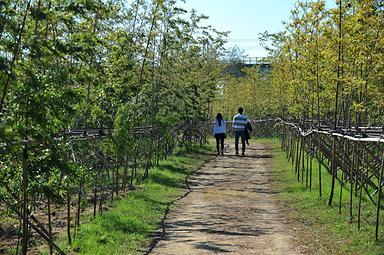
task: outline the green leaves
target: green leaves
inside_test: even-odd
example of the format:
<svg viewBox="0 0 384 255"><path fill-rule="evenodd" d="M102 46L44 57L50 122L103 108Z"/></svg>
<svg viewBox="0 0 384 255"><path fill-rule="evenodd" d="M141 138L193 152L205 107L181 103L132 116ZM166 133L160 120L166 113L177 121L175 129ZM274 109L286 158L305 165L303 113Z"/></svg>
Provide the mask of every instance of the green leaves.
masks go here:
<svg viewBox="0 0 384 255"><path fill-rule="evenodd" d="M383 17L375 7L377 1L366 0L362 1L342 1L342 6L335 8L326 8L324 1L306 2L299 2L292 12L292 17L286 24L286 31L275 34L262 33L261 37L272 58L273 67L270 78L270 86L274 87L273 92L265 100L272 101L276 98L281 98L278 102L282 111L278 114L304 118L321 119L328 122L335 122L332 116L342 116L342 119L336 120L344 125L353 123L354 121L382 125L376 116L383 110L378 98L379 92L383 79L381 69L384 56L380 43L383 37L382 28L384 21ZM339 107L335 115L336 84L340 85L339 97L337 99ZM365 119L360 118L363 111ZM358 126L363 123L354 123ZM338 23L341 17L341 25Z"/></svg>
<svg viewBox="0 0 384 255"><path fill-rule="evenodd" d="M133 159L135 166L145 164L147 170L153 163L155 154L163 150L170 154L174 141L172 131L180 122L201 120L209 117L211 104L217 84L221 79L222 67L219 61L225 34L208 27L201 26L201 22L207 18L194 12L187 18L186 11L178 8L175 1L160 1L136 0L132 2L84 0L18 1L10 0L0 4L0 143L6 142L13 146L3 148L0 156L1 166L0 183L9 186L19 196L22 171L30 183L23 183L29 197L48 197L61 203L66 195L70 196L79 189L89 188L91 182L101 182L106 168L116 165L125 165L124 188L128 185L128 169ZM76 141L72 143L62 131L91 128L100 129L113 133L112 138L98 139L91 142ZM144 134L134 134L135 127L151 127L150 131L140 129ZM155 148L161 141L166 148ZM131 183L137 172L132 172ZM23 199L28 204L28 196Z"/></svg>

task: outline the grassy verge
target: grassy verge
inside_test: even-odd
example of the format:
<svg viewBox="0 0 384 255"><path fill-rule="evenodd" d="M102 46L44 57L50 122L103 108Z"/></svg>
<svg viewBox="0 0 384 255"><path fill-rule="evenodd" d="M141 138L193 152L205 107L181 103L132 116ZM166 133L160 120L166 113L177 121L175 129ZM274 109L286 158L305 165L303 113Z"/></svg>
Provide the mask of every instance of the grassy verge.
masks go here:
<svg viewBox="0 0 384 255"><path fill-rule="evenodd" d="M148 248L152 242L154 233L160 228L161 222L167 209L173 201L185 193L186 184L185 180L187 176L196 170L208 159L213 156L209 155L212 151L212 146L208 146L199 148L192 153L180 152L167 160L160 162L159 166L150 170L150 176L137 190L130 192L117 200L109 207L110 209L87 223L82 225L80 230L73 242L72 246L67 245L64 238L59 242L61 247L69 254L143 254ZM46 250L40 253L47 254Z"/></svg>
<svg viewBox="0 0 384 255"><path fill-rule="evenodd" d="M363 197L361 230L358 230L357 223L358 197L353 196L353 222L349 224L349 184L344 185L342 200L342 209L340 215L339 210L340 185L337 181L336 188L332 207L327 205L330 192L331 176L322 167L322 197L319 197L319 186L318 182L319 178L318 165L317 161L313 161L313 179L311 192L302 181L298 182L291 163L286 160L285 153L279 150L279 142L273 139L275 149L274 153L275 155L272 168L273 181L273 185L281 191L278 196L286 214L289 228L291 229L298 243L310 254L366 254L375 255L384 254L384 217L381 218L380 235L380 239L377 243L375 240L375 225L376 209L372 203L365 197Z"/></svg>

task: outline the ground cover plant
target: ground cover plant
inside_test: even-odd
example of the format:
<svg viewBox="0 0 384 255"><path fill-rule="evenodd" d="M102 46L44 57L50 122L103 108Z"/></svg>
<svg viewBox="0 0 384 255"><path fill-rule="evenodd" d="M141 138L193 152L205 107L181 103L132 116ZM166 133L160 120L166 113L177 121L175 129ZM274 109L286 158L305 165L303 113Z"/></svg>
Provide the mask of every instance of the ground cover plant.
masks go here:
<svg viewBox="0 0 384 255"><path fill-rule="evenodd" d="M379 241L375 241L375 205L373 205L367 196L363 196L362 208L362 223L359 231L357 225L357 201L353 206L353 216L352 223L349 222L349 208L348 187L344 187L344 195L342 199L342 208L340 214L338 203L328 206L328 199L331 188L331 182L332 176L324 170L322 174L322 183L323 195L319 198L319 174L317 164L314 164L313 175L313 182L311 191L307 186L297 179L294 168L291 163L286 160L286 154L279 149L279 142L276 140L271 141L275 148L275 159L271 168L273 175L273 180L272 185L278 188L280 192L278 195L282 208L285 212L288 225L294 234L296 241L307 249L310 254L383 254L384 250L383 240L384 238L381 234ZM340 186L337 185L335 191L335 197L339 198L340 194ZM384 221L383 216L380 221Z"/></svg>
<svg viewBox="0 0 384 255"><path fill-rule="evenodd" d="M61 238L60 245L66 253L73 254L143 254L154 245L154 241L161 235L161 225L163 220L174 201L183 195L188 192L187 183L187 177L198 169L205 162L213 156L212 151L212 145L207 145L203 147L195 146L192 151L187 152L184 148L166 160L161 161L158 166L153 168L148 178L139 186L123 195L107 205L109 209L93 218L91 213L83 216L85 222L81 227L74 237L73 244L69 246L64 233L61 234ZM38 252L42 254L49 254L47 247L41 246Z"/></svg>

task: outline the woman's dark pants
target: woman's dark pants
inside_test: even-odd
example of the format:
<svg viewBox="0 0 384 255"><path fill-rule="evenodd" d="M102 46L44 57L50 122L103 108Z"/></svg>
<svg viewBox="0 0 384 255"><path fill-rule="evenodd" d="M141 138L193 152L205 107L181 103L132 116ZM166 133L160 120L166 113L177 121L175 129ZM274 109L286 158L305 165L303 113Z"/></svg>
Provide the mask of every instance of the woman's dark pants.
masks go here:
<svg viewBox="0 0 384 255"><path fill-rule="evenodd" d="M217 153L218 154L220 154L220 152L219 148L221 147L221 154L223 155L224 150L224 146L225 134L223 133L219 133L221 134L215 134L216 141ZM219 142L220 144L222 146L219 146Z"/></svg>

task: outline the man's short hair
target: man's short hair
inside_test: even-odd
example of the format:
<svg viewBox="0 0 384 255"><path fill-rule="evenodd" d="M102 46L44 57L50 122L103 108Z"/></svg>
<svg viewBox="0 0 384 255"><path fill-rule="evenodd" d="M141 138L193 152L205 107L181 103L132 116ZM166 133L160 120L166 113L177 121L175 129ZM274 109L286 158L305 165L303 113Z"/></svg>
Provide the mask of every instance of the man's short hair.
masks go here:
<svg viewBox="0 0 384 255"><path fill-rule="evenodd" d="M238 111L241 115L243 112L243 108L241 106L239 109L238 107Z"/></svg>

